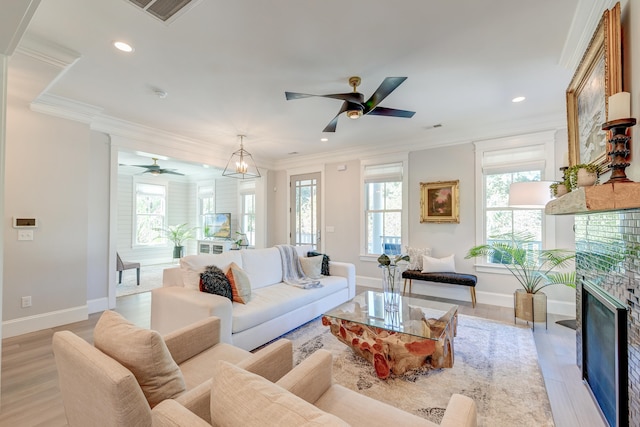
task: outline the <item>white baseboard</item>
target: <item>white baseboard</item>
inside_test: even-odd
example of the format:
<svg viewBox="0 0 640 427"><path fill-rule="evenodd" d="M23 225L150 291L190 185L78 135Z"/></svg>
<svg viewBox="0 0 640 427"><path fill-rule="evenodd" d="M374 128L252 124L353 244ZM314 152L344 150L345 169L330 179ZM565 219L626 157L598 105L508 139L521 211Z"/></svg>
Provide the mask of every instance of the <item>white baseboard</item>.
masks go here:
<svg viewBox="0 0 640 427"><path fill-rule="evenodd" d="M88 319L88 307L85 305L68 309L51 312L9 320L2 323L2 337L7 338L28 333L51 328Z"/></svg>
<svg viewBox="0 0 640 427"><path fill-rule="evenodd" d="M412 292L416 294L469 302L471 301L470 293L467 286L459 286L443 284L420 282L420 286L412 286ZM476 287L476 295L477 303L488 304L497 306L513 308L513 294L507 294L486 292L478 291ZM575 317L576 313L576 308L575 301L571 302L548 299L547 304L547 309L549 313L568 316ZM358 285L380 289L382 289L382 279L362 276L356 276L356 282Z"/></svg>
<svg viewBox="0 0 640 427"><path fill-rule="evenodd" d="M108 309L109 308L108 299L107 297L102 297L104 298L95 299L87 301L88 313L89 314L98 313L96 312L101 312Z"/></svg>

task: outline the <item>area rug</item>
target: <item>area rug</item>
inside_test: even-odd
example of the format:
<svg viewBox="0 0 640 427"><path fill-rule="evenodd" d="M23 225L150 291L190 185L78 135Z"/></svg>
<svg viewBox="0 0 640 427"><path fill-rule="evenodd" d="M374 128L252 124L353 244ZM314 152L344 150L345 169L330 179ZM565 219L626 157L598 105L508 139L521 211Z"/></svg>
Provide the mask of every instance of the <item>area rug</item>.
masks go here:
<svg viewBox="0 0 640 427"><path fill-rule="evenodd" d="M140 286L137 285L136 270L132 269L124 271L123 274L122 283L116 285L116 295L117 297L135 294L143 292L148 292L155 288L162 287L162 282L163 270L166 268L175 267L179 265L176 263L169 263L165 264L160 264L144 266L141 267L141 271Z"/></svg>
<svg viewBox="0 0 640 427"><path fill-rule="evenodd" d="M535 343L530 329L459 314L457 335L454 341L455 366L449 369L423 370L381 380L376 375L372 366L335 338L329 331L328 327L322 326L320 319L316 319L285 335L294 345L294 363L298 364L317 349L323 348L332 352L334 359L333 374L335 382L353 390L437 423L441 420L451 395L457 393L473 398L477 406L479 426L490 427L537 427L554 426L551 410L542 375L538 365Z"/></svg>

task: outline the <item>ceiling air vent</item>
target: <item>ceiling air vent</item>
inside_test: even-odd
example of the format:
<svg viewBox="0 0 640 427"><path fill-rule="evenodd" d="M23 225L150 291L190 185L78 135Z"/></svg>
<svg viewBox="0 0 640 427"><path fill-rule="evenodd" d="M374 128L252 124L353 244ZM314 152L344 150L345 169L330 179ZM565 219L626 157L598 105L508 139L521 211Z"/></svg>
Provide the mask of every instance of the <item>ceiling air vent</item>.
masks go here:
<svg viewBox="0 0 640 427"><path fill-rule="evenodd" d="M141 8L154 17L164 22L169 22L179 12L183 10L187 6L193 6L201 0L127 0L131 3Z"/></svg>

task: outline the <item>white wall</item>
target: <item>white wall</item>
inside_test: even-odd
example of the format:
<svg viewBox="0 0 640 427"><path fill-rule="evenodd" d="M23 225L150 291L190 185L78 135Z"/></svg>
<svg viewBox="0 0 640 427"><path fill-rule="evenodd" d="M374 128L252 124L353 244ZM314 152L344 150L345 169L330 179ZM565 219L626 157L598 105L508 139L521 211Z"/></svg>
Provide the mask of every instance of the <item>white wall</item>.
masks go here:
<svg viewBox="0 0 640 427"><path fill-rule="evenodd" d="M7 131L4 239L3 311L4 337L22 333L43 322L50 326L84 319L87 315L87 300L89 200L90 148L91 133L88 125L30 112L27 104L9 99L7 113ZM17 241L17 231L11 227L11 219L15 216L36 217L39 221L39 227L33 231L33 241ZM32 296L32 307L20 308L21 296Z"/></svg>

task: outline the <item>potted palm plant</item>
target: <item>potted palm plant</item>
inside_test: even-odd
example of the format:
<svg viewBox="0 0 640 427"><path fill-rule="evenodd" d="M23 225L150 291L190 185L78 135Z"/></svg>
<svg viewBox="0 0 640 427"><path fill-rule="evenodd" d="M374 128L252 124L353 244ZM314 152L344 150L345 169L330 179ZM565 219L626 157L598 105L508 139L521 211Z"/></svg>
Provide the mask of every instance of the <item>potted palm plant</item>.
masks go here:
<svg viewBox="0 0 640 427"><path fill-rule="evenodd" d="M475 246L468 251L466 258L481 257L497 258L502 260L501 264L510 271L522 287L514 292L514 299L515 317L532 322L536 319L546 319L546 296L541 290L548 286L556 284L562 284L575 288L576 278L575 271L556 271L570 266L572 261L575 257L575 251L563 249L534 249L532 243L536 241L531 233L512 233L493 237L491 243Z"/></svg>
<svg viewBox="0 0 640 427"><path fill-rule="evenodd" d="M180 258L183 256L184 248L183 243L188 240L195 238L195 232L198 227L190 227L185 223L176 225L159 228L154 228L154 230L162 234L157 238L166 238L174 243L173 254L173 258Z"/></svg>

